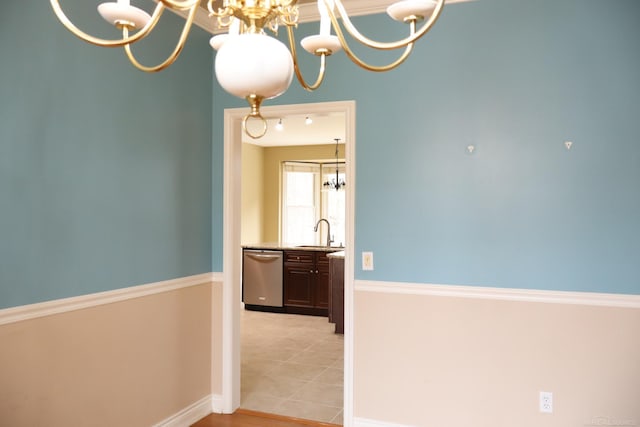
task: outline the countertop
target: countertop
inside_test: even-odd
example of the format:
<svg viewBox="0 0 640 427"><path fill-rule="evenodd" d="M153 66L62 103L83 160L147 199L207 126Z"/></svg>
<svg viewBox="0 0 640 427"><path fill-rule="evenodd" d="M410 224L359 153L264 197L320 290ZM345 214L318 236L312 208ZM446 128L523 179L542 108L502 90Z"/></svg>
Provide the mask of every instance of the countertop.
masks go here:
<svg viewBox="0 0 640 427"><path fill-rule="evenodd" d="M334 251L331 253L342 252L344 257L344 247L332 246L330 247L324 246L302 245L304 246L296 245L292 245L273 243L259 243L261 244L242 245L243 249L273 250L295 250L318 251Z"/></svg>
<svg viewBox="0 0 640 427"><path fill-rule="evenodd" d="M337 252L333 252L329 254L327 254L327 257L330 258L344 259L345 255L345 251L343 250L341 250Z"/></svg>

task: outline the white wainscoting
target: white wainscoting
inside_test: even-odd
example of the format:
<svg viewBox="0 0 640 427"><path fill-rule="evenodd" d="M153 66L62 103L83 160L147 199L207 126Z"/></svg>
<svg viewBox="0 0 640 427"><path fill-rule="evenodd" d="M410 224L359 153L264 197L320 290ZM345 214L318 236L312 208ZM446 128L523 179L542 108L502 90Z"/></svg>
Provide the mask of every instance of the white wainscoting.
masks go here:
<svg viewBox="0 0 640 427"><path fill-rule="evenodd" d="M602 416L637 421L640 417L637 362L640 358L640 295L535 290L356 280L354 284L354 337L355 347L353 375L355 412L350 419L345 418L345 427L408 427L490 425L539 426L552 421L538 410L537 397L540 390L552 391L558 395L557 411L553 413L553 426L584 425L589 420ZM495 400L477 399L487 395L495 396Z"/></svg>

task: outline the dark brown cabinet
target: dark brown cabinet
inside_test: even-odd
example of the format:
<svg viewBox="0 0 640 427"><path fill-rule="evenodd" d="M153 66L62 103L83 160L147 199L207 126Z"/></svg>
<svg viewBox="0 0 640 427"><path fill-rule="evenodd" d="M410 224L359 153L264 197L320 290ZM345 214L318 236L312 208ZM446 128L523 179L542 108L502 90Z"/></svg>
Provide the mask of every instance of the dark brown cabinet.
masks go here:
<svg viewBox="0 0 640 427"><path fill-rule="evenodd" d="M335 324L335 333L344 334L344 257L330 257L329 266L330 266L329 285L329 306L328 317L330 322Z"/></svg>
<svg viewBox="0 0 640 427"><path fill-rule="evenodd" d="M285 254L283 283L284 287L284 303L286 312L327 316L329 301L329 261L326 255L331 251L292 250L286 250Z"/></svg>

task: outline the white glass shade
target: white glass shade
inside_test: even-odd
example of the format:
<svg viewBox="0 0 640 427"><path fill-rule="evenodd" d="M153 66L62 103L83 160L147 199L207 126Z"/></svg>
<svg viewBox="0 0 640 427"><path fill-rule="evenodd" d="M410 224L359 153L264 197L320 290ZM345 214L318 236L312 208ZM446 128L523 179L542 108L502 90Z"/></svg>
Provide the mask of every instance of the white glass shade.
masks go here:
<svg viewBox="0 0 640 427"><path fill-rule="evenodd" d="M323 49L328 49L332 53L340 51L342 47L339 40L337 36L312 35L305 38L301 40L301 44L304 49L310 53L315 54L318 50Z"/></svg>
<svg viewBox="0 0 640 427"><path fill-rule="evenodd" d="M217 51L224 43L228 38L230 36L227 34L221 34L211 37L210 42L211 47L215 50Z"/></svg>
<svg viewBox="0 0 640 427"><path fill-rule="evenodd" d="M250 95L258 95L266 99L276 97L287 90L292 80L294 69L292 57L287 47L280 41L272 37L262 34L245 33L240 35L227 38L217 51L215 62L215 72L219 83L226 91L238 97L245 98Z"/></svg>
<svg viewBox="0 0 640 427"><path fill-rule="evenodd" d="M417 16L426 19L430 17L437 3L432 0L402 0L391 5L387 8L387 12L394 20L403 22L405 18L412 16Z"/></svg>
<svg viewBox="0 0 640 427"><path fill-rule="evenodd" d="M144 27L151 18L149 14L143 10L136 7L125 4L110 2L100 4L97 8L100 15L110 24L115 25L118 23L123 22L134 23L136 30Z"/></svg>

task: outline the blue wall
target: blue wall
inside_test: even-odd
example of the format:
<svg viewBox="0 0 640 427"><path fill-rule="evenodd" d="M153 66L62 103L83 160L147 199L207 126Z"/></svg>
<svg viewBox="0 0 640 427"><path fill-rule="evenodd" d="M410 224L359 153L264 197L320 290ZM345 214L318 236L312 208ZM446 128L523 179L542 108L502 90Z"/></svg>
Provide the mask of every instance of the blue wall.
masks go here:
<svg viewBox="0 0 640 427"><path fill-rule="evenodd" d="M59 23L47 2L30 0L3 4L0 31L0 100L0 308L124 287L211 271L211 132L212 56L206 32L195 28L179 60L167 70L152 76L132 68L121 49L98 48L78 40ZM167 11L153 39L136 48L148 64L169 53L184 21ZM98 16L94 5L69 0L61 2L72 18L85 29L104 29L100 35L116 36Z"/></svg>
<svg viewBox="0 0 640 427"><path fill-rule="evenodd" d="M634 0L619 0L614 3L591 0L544 0L517 3L510 0L482 0L447 6L439 23L418 45L408 62L391 73L375 74L361 70L340 55L330 58L328 80L318 92L310 95L296 86L269 104L287 104L354 99L357 103L356 255L365 250L374 251L376 271L364 272L356 265L356 278L390 281L640 294L640 190L640 48L640 4ZM221 160L223 108L243 106L242 100L233 99L214 84L214 114L214 271L222 268ZM389 20L385 15L356 20L371 37ZM302 25L302 31L315 31L316 25ZM477 147L471 156L465 149L470 143ZM563 146L566 140L574 141L570 152Z"/></svg>

